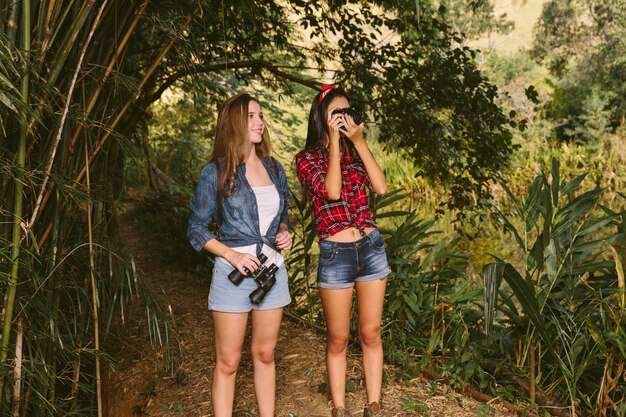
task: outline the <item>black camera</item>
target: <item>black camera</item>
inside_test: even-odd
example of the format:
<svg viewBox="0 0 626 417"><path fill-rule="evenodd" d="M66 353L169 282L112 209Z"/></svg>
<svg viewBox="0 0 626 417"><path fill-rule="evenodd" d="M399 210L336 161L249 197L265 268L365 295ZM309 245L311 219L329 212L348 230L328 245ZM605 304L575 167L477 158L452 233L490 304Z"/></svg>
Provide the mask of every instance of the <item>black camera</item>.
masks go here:
<svg viewBox="0 0 626 417"><path fill-rule="evenodd" d="M246 276L251 276L255 281L259 287L252 292L249 296L253 304L260 304L266 295L276 282L275 274L278 269L278 267L273 263L268 266L262 264L268 259L265 254L261 253L258 258L262 265L252 273L246 268L243 269L248 273L244 275L236 268L229 273L228 277L231 282L236 285L240 284Z"/></svg>
<svg viewBox="0 0 626 417"><path fill-rule="evenodd" d="M337 108L332 111L332 114L344 114L348 116L352 117L353 120L355 124L359 125L365 121L366 117L365 113L354 108L350 107L351 108Z"/></svg>

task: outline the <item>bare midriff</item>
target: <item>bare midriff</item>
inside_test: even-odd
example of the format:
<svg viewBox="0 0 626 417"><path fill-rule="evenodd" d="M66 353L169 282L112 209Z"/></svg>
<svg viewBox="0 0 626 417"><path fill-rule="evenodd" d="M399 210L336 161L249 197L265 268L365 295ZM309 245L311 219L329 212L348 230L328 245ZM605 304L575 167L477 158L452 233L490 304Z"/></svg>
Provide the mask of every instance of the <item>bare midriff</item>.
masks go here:
<svg viewBox="0 0 626 417"><path fill-rule="evenodd" d="M360 232L358 228L352 227L340 231L329 237L323 240L329 241L336 242L354 242L359 240L363 237ZM367 227L363 229L366 235L370 234L375 228L373 227Z"/></svg>

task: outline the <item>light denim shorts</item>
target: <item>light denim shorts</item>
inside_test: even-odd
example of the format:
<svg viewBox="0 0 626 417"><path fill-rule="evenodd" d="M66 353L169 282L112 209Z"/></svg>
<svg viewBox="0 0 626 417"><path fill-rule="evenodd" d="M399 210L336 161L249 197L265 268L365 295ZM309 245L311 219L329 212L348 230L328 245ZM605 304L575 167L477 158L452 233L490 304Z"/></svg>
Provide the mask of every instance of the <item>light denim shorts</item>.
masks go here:
<svg viewBox="0 0 626 417"><path fill-rule="evenodd" d="M234 267L222 261L216 260L214 267L208 299L208 309L221 312L242 313L250 312L252 310L269 310L283 307L289 304L291 300L288 288L288 275L284 264L280 266L275 275L276 282L266 295L261 303L257 305L251 303L249 296L258 286L253 278L246 277L238 286L232 283L228 278L228 274L235 269Z"/></svg>
<svg viewBox="0 0 626 417"><path fill-rule="evenodd" d="M319 246L320 251L317 281L320 288L333 289L353 288L355 282L361 282L385 279L390 272L382 238L377 228L369 234L354 242L333 242L321 239Z"/></svg>

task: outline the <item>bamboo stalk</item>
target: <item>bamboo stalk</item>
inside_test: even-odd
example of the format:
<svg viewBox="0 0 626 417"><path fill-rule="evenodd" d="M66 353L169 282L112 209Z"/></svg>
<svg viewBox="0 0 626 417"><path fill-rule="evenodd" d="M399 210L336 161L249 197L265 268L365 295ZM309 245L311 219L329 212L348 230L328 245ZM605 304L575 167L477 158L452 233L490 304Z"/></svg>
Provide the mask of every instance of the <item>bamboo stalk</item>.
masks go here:
<svg viewBox="0 0 626 417"><path fill-rule="evenodd" d="M42 42L45 31L45 17L47 9L47 4L49 0L41 0L39 5L39 9L37 21L37 35L35 43L35 47L39 46L40 48Z"/></svg>
<svg viewBox="0 0 626 417"><path fill-rule="evenodd" d="M13 417L21 417L19 412L21 397L21 386L22 380L21 376L22 366L22 355L23 333L23 318L20 313L17 323L17 328L16 343L15 354L14 377L14 382L12 411Z"/></svg>
<svg viewBox="0 0 626 417"><path fill-rule="evenodd" d="M40 52L39 67L41 67L45 59L48 47L51 43L51 40L53 33L50 27L50 24L53 18L58 14L59 8L55 7L56 5L56 0L51 0L48 6L48 10L46 14L45 20L42 25L44 32L44 36L41 41ZM58 13L53 13L56 11Z"/></svg>
<svg viewBox="0 0 626 417"><path fill-rule="evenodd" d="M534 343L530 343L529 366L529 383L530 385L529 390L529 394L531 403L535 403L536 391L536 376L535 372L536 368L535 363L535 347Z"/></svg>
<svg viewBox="0 0 626 417"><path fill-rule="evenodd" d="M9 10L7 24L7 37L10 41L14 43L17 30L17 7L18 1L11 1L9 4Z"/></svg>
<svg viewBox="0 0 626 417"><path fill-rule="evenodd" d="M78 384L80 376L81 360L81 354L82 348L79 343L76 353L76 358L74 361L74 366L72 376L72 387L70 392L70 396L75 404L77 400L78 388Z"/></svg>
<svg viewBox="0 0 626 417"><path fill-rule="evenodd" d="M2 344L0 352L0 366L5 365L8 354L16 290L19 278L19 257L20 259L24 184L22 180L16 181L14 199L11 259L12 263L10 275L7 286L6 303L2 336ZM22 37L22 46L27 63L30 53L30 0L23 0L22 5L23 30ZM27 121L24 117L20 122L20 127L17 162L19 175L24 176L27 135ZM30 73L26 71L21 83L21 91L22 99L27 106L29 102L29 95ZM0 377L0 398L2 398L5 377L3 373Z"/></svg>
<svg viewBox="0 0 626 417"><path fill-rule="evenodd" d="M92 218L91 213L92 209L91 198L88 201L87 213L88 229L89 253L89 265L92 294L92 301L94 328L95 357L96 375L96 390L98 417L102 417L101 379L99 354L100 350L99 335L98 306L98 301L97 290L94 271L95 270L94 259L93 234L92 227ZM85 139L85 148L86 184L88 193L91 197L90 179L88 141Z"/></svg>
<svg viewBox="0 0 626 417"><path fill-rule="evenodd" d="M116 127L128 110L136 101L138 99L142 89L146 84L158 66L165 57L169 51L174 45L178 39L178 36L173 36L153 62L147 71L137 88L137 92L129 99L118 113L115 118L109 126L106 132L100 140L96 147L92 152L89 161L92 162L98 154L111 135L111 133ZM86 164L79 173L76 179L77 183L81 181L86 172ZM191 17L188 17L186 22L180 27L180 33L187 29L187 25L191 22Z"/></svg>
<svg viewBox="0 0 626 417"><path fill-rule="evenodd" d="M48 160L48 165L46 168L44 179L41 186L31 218L27 224L26 228L26 232L31 228L33 223L37 216L41 203L52 169L58 147L61 140L63 130L74 92L77 78L81 68L83 60L95 31L99 25L102 14L107 4L108 0L104 0L100 8L90 31L87 39L84 44L70 84L69 90L67 94L64 108L59 127L56 134L51 154ZM25 233L24 236L28 235Z"/></svg>
<svg viewBox="0 0 626 417"><path fill-rule="evenodd" d="M140 7L133 21L125 34L109 64L98 87L92 96L88 105L84 113L86 118L90 115L102 91L102 87L106 82L119 58L125 49L131 35L143 14L149 2L150 1L146 0ZM72 148L78 139L83 129L83 124L77 126L77 127L70 142L70 148Z"/></svg>
<svg viewBox="0 0 626 417"><path fill-rule="evenodd" d="M131 35L143 14L149 2L150 1L146 0L141 6L129 28L126 32L124 37L118 46L115 54L109 63L106 70L102 81L92 96L88 105L84 112L84 117L89 117L102 91L102 87L110 75L114 67L125 48L130 39ZM83 129L83 125L78 125L73 134L70 144L70 148L72 148L78 139ZM51 194L53 187L52 185L50 189L45 195L41 204L40 209L44 209ZM29 223L32 226L36 220L36 217L32 217ZM46 236L40 240L45 240Z"/></svg>
<svg viewBox="0 0 626 417"><path fill-rule="evenodd" d="M47 81L48 86L54 85L59 75L63 69L67 58L74 45L74 43L88 16L95 3L95 0L89 0L83 4L71 28L62 42L58 54L53 60L55 64L51 71Z"/></svg>

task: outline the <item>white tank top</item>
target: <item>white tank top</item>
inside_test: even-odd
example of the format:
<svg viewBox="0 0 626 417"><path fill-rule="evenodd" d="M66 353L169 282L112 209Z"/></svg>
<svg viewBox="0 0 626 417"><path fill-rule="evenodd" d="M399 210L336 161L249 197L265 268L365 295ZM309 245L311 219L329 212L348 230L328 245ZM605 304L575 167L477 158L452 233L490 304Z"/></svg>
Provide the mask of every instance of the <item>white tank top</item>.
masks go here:
<svg viewBox="0 0 626 417"><path fill-rule="evenodd" d="M280 197L274 184L268 186L252 187L254 193L257 201L259 221L259 227L261 236L265 236L271 224L278 213L280 202ZM265 265L269 266L273 263L279 267L284 263L284 258L279 252L264 244L261 250L267 257ZM231 248L239 253L247 253L256 256L256 244L238 247ZM224 262L229 265L231 264L225 259L221 257L217 257L218 261Z"/></svg>

